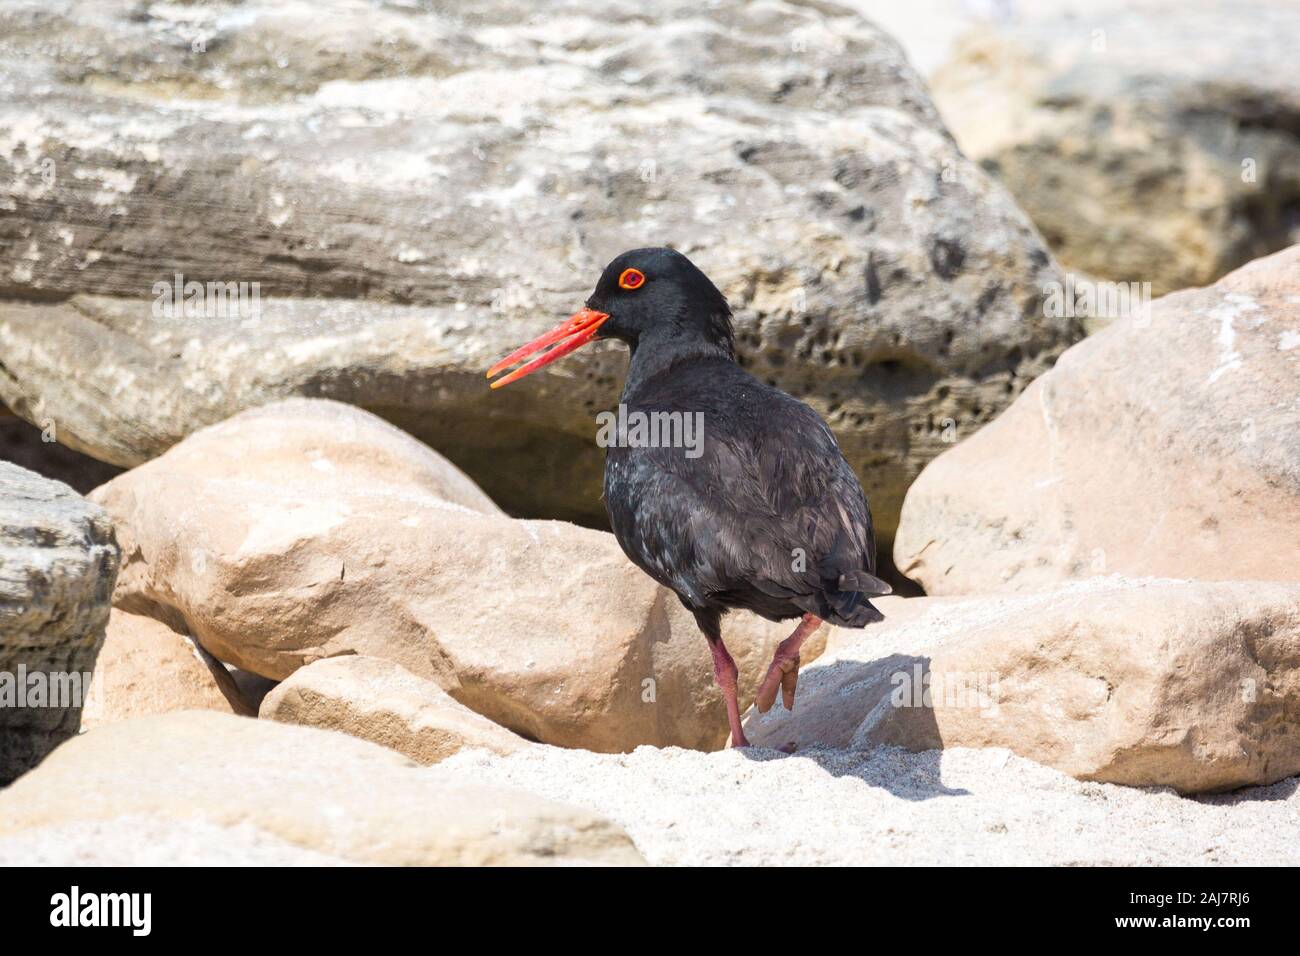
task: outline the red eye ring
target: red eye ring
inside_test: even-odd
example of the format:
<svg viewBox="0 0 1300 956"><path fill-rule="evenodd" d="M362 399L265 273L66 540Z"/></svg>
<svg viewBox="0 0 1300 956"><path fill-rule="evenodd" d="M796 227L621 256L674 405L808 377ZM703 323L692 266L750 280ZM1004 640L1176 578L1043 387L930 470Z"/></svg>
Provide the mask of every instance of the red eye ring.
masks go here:
<svg viewBox="0 0 1300 956"><path fill-rule="evenodd" d="M618 281L619 287L628 290L635 290L645 283L645 276L640 270L633 268L628 268L621 273Z"/></svg>

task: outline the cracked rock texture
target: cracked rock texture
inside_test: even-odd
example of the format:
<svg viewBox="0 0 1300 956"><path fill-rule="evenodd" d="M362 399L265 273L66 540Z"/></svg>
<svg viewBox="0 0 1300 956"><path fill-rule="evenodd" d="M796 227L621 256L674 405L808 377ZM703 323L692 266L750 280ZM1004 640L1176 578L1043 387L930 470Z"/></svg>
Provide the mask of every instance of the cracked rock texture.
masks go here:
<svg viewBox="0 0 1300 956"><path fill-rule="evenodd" d="M1041 238L1004 189L961 155L896 43L850 10L829 4L561 2L529 17L505 1L449 5L434 12L386 3L202 3L141 7L56 1L0 11L0 294L17 300L0 305L0 399L28 420L55 421L60 442L120 466L141 464L193 431L251 405L294 394L336 398L373 410L445 453L511 513L604 524L594 414L615 404L625 358L614 346L597 346L499 394L486 390L481 372L512 347L580 306L604 263L627 247L671 243L690 255L730 297L744 361L756 374L809 401L830 423L870 495L883 541L892 537L904 490L928 459L990 419L1082 332L1076 320L1044 316L1042 286L1062 277ZM218 308L215 316L155 315L154 285L178 274L197 282L260 282L258 309Z"/></svg>
<svg viewBox="0 0 1300 956"><path fill-rule="evenodd" d="M51 749L77 732L84 697L104 636L119 563L119 551L111 521L102 508L83 499L65 486L0 460L0 785L9 782L39 762Z"/></svg>

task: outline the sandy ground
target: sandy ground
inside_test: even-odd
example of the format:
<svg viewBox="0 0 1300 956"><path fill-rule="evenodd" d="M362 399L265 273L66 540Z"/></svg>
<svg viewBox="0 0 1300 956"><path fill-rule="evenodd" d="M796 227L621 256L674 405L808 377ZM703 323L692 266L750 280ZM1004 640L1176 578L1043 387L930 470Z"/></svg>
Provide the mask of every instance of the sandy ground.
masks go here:
<svg viewBox="0 0 1300 956"><path fill-rule="evenodd" d="M226 827L200 821L179 821L129 816L106 821L87 821L33 829L0 839L0 868L15 866L329 866L352 865L346 861L291 844L247 824Z"/></svg>
<svg viewBox="0 0 1300 956"><path fill-rule="evenodd" d="M1080 782L1003 750L956 749L913 754L891 748L862 753L825 750L788 755L761 749L712 753L643 747L628 755L607 755L539 746L507 758L468 750L431 769L428 773L510 784L599 812L625 827L650 864L801 864L1187 865L1300 864L1300 778L1214 797L1183 798L1171 791Z"/></svg>
<svg viewBox="0 0 1300 956"><path fill-rule="evenodd" d="M1214 797L1183 798L1171 791L1080 782L1003 750L955 749L914 754L891 748L865 752L811 750L790 756L766 749L712 753L643 747L627 755L607 755L538 745L506 758L482 750L464 751L427 770L430 788L473 780L514 786L598 812L624 826L647 861L656 865L961 865L1300 865L1300 778ZM205 822L123 818L42 828L0 839L0 865L337 865L345 861L292 845L247 825L226 828Z"/></svg>

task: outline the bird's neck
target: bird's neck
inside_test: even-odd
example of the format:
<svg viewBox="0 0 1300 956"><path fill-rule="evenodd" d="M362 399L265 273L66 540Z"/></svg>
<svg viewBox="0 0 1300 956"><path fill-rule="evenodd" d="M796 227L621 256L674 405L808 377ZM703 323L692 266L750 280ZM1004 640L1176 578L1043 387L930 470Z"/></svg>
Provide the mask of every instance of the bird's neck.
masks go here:
<svg viewBox="0 0 1300 956"><path fill-rule="evenodd" d="M647 383L681 363L718 360L735 361L734 347L729 339L716 341L704 336L682 334L681 329L667 329L643 337L631 346L631 360L623 391L623 402L633 398Z"/></svg>

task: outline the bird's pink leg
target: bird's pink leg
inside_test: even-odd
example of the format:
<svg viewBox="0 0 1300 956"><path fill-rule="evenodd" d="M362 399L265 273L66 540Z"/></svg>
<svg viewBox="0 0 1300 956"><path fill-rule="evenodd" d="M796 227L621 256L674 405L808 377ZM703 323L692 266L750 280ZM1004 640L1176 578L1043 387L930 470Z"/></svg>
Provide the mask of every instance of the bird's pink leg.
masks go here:
<svg viewBox="0 0 1300 956"><path fill-rule="evenodd" d="M798 676L801 644L823 623L819 617L809 613L803 616L800 623L790 637L779 644L763 681L756 695L755 704L760 712L767 712L775 702L778 687L781 691L786 710L793 710Z"/></svg>
<svg viewBox="0 0 1300 956"><path fill-rule="evenodd" d="M748 747L749 743L745 735L741 724L737 693L738 668L721 639L709 640L713 659L715 679L724 696L731 736L731 747Z"/></svg>

